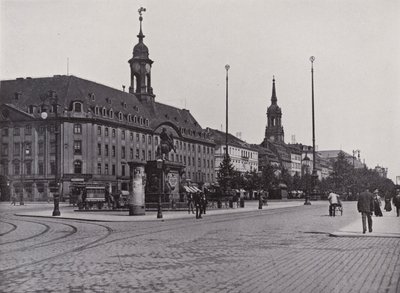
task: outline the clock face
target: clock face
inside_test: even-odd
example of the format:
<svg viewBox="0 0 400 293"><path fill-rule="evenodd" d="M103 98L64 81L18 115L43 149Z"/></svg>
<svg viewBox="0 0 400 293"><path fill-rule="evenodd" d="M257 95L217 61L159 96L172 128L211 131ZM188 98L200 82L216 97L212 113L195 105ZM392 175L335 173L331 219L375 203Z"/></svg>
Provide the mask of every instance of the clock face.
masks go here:
<svg viewBox="0 0 400 293"><path fill-rule="evenodd" d="M132 68L135 72L139 72L140 70L140 65L138 63L134 63L132 67Z"/></svg>
<svg viewBox="0 0 400 293"><path fill-rule="evenodd" d="M146 73L150 73L151 68L152 67L148 64L145 65Z"/></svg>

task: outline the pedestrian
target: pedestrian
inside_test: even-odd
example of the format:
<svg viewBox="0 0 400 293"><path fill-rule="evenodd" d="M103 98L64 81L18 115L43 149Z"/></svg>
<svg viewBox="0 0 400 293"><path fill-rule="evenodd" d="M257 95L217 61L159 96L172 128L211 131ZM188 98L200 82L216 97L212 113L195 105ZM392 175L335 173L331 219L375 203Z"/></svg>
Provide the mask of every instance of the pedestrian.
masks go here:
<svg viewBox="0 0 400 293"><path fill-rule="evenodd" d="M203 193L201 197L202 213L205 214L206 214L207 201L206 195Z"/></svg>
<svg viewBox="0 0 400 293"><path fill-rule="evenodd" d="M397 189L396 192L395 196L393 198L393 204L396 208L397 217L399 217L400 215L400 189Z"/></svg>
<svg viewBox="0 0 400 293"><path fill-rule="evenodd" d="M200 193L196 192L193 196L194 203L196 210L196 219L200 219L203 217L201 216L202 212L201 201Z"/></svg>
<svg viewBox="0 0 400 293"><path fill-rule="evenodd" d="M194 207L193 200L193 196L190 192L189 194L188 192L187 197L188 211L189 215L191 211L192 213L193 215L194 213Z"/></svg>
<svg viewBox="0 0 400 293"><path fill-rule="evenodd" d="M16 196L13 194L11 197L11 205L14 205L15 207L16 203Z"/></svg>
<svg viewBox="0 0 400 293"><path fill-rule="evenodd" d="M386 192L385 197L385 205L384 209L388 212L390 212L392 209L391 203L391 199L390 192Z"/></svg>
<svg viewBox="0 0 400 293"><path fill-rule="evenodd" d="M336 207L340 206L340 196L332 191L331 190L328 196L328 199L330 204L329 209L329 216L335 216Z"/></svg>
<svg viewBox="0 0 400 293"><path fill-rule="evenodd" d="M375 189L374 194L374 210L375 216L379 217L383 216L381 209L381 205L382 205L380 196L379 195L379 190L377 189Z"/></svg>
<svg viewBox="0 0 400 293"><path fill-rule="evenodd" d="M368 226L369 232L372 232L372 213L374 210L374 203L373 194L366 188L359 196L357 206L358 212L360 212L362 216L362 220L363 234L365 234L367 229L366 222L366 218L368 221Z"/></svg>

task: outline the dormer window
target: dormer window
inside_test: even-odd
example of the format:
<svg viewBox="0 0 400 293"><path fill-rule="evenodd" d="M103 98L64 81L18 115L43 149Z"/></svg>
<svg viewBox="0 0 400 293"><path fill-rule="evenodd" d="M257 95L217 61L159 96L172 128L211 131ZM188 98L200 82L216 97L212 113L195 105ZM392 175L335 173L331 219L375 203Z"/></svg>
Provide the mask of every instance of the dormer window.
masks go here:
<svg viewBox="0 0 400 293"><path fill-rule="evenodd" d="M106 108L102 108L102 113L103 117L106 117L107 113L107 112Z"/></svg>
<svg viewBox="0 0 400 293"><path fill-rule="evenodd" d="M118 114L119 120L123 120L123 116L122 112L118 112L120 113Z"/></svg>
<svg viewBox="0 0 400 293"><path fill-rule="evenodd" d="M149 120L147 119L145 119L145 125L148 126L149 126Z"/></svg>
<svg viewBox="0 0 400 293"><path fill-rule="evenodd" d="M99 107L97 105L95 108L95 115L99 115L100 113Z"/></svg>
<svg viewBox="0 0 400 293"><path fill-rule="evenodd" d="M20 98L22 94L21 92L15 92L14 95L15 100L18 101Z"/></svg>
<svg viewBox="0 0 400 293"><path fill-rule="evenodd" d="M133 122L136 123L137 123L137 116L135 115L133 119Z"/></svg>
<svg viewBox="0 0 400 293"><path fill-rule="evenodd" d="M95 94L93 93L89 93L88 95L89 99L92 99L90 100L95 101Z"/></svg>
<svg viewBox="0 0 400 293"><path fill-rule="evenodd" d="M78 112L78 113L82 112L82 103L80 102L74 102L73 105L73 110L74 112Z"/></svg>
<svg viewBox="0 0 400 293"><path fill-rule="evenodd" d="M33 114L35 109L35 106L31 105L28 107L28 112L29 114Z"/></svg>
<svg viewBox="0 0 400 293"><path fill-rule="evenodd" d="M143 119L141 116L139 119L139 124L142 125L143 125Z"/></svg>
<svg viewBox="0 0 400 293"><path fill-rule="evenodd" d="M131 114L128 114L127 118L128 122L132 122L132 118Z"/></svg>
<svg viewBox="0 0 400 293"><path fill-rule="evenodd" d="M139 110L138 106L135 105L134 107L133 105L133 108L137 113Z"/></svg>
<svg viewBox="0 0 400 293"><path fill-rule="evenodd" d="M111 98L106 98L106 102L109 104L111 104Z"/></svg>
<svg viewBox="0 0 400 293"><path fill-rule="evenodd" d="M110 109L109 114L109 118L113 119L113 115L114 113L112 109Z"/></svg>

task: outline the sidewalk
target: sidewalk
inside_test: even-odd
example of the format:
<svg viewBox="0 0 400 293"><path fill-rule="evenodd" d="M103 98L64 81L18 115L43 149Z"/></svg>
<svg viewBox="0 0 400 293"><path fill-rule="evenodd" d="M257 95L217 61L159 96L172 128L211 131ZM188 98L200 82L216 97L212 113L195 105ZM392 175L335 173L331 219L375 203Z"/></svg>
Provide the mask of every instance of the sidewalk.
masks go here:
<svg viewBox="0 0 400 293"><path fill-rule="evenodd" d="M400 218L396 216L394 212L389 213L384 213L383 217L372 217L373 223L373 233L366 232L366 234L362 234L362 221L360 216L358 220L340 229L340 230L330 234L331 236L340 237L367 237L400 238Z"/></svg>
<svg viewBox="0 0 400 293"><path fill-rule="evenodd" d="M47 205L42 210L30 211L22 211L15 214L17 216L40 217L56 219L69 219L87 221L116 222L156 221L162 221L187 218L195 218L195 214L190 214L186 211L163 211L163 218L157 219L157 211L146 211L146 214L141 216L129 216L127 211L73 211L77 207L65 206L60 206L61 216L53 217L52 214L52 206ZM250 212L255 211L262 212L268 210L291 207L304 206L304 201L269 201L267 207L265 204L262 210L258 210L258 201L246 201L244 208L236 208L211 209L207 210L203 218L215 215Z"/></svg>

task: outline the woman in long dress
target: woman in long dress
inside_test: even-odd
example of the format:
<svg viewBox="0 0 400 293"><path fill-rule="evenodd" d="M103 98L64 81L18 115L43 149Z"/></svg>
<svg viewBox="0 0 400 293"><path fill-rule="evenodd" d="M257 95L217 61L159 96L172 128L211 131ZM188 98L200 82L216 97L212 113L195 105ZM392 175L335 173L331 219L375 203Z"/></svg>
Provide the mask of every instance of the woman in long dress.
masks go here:
<svg viewBox="0 0 400 293"><path fill-rule="evenodd" d="M375 190L374 193L374 210L375 216L379 217L383 216L381 209L381 199L378 193L378 190Z"/></svg>

